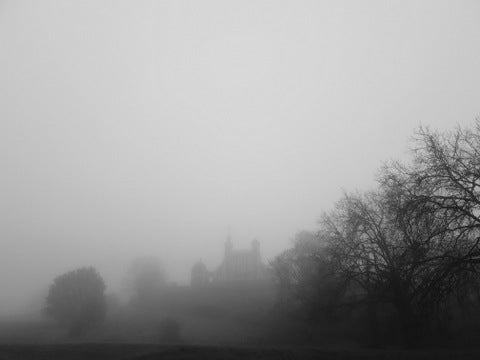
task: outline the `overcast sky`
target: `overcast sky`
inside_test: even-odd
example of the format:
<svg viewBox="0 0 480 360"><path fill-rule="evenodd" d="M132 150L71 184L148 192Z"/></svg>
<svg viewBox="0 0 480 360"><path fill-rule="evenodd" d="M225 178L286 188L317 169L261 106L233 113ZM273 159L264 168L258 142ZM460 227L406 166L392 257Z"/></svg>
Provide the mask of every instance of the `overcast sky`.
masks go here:
<svg viewBox="0 0 480 360"><path fill-rule="evenodd" d="M440 129L471 124L480 113L480 1L223 1L0 1L0 314L12 313L42 294L54 276L79 266L94 265L108 282L109 291L116 291L131 259L144 254L157 255L164 263L172 280L187 283L191 265L201 257L212 270L220 263L228 228L236 248L247 248L254 237L259 238L265 262L287 247L296 231L315 228L316 220L341 196L342 190L373 188L375 173L385 160L406 157L409 139L420 123Z"/></svg>

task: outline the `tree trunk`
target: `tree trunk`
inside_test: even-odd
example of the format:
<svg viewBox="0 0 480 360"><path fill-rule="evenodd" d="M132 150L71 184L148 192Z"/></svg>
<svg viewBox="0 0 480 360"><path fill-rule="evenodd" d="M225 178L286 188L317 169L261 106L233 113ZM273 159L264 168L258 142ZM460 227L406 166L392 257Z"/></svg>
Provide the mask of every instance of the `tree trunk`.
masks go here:
<svg viewBox="0 0 480 360"><path fill-rule="evenodd" d="M373 347L379 347L380 343L379 335L379 331L377 311L377 303L371 300L367 302L367 309L368 319L370 331L370 345Z"/></svg>
<svg viewBox="0 0 480 360"><path fill-rule="evenodd" d="M400 328L403 342L406 347L411 348L418 347L420 344L421 336L421 324L419 320L415 315L410 305L404 302L397 304L397 308L400 318Z"/></svg>

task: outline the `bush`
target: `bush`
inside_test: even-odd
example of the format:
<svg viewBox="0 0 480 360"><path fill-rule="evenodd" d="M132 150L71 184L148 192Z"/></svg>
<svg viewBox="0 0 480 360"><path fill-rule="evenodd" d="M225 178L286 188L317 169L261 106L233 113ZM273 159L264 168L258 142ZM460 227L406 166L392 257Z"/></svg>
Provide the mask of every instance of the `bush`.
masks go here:
<svg viewBox="0 0 480 360"><path fill-rule="evenodd" d="M159 327L160 342L174 343L179 342L181 338L180 331L181 333L181 328L180 324L177 320L173 318L167 317L162 320Z"/></svg>

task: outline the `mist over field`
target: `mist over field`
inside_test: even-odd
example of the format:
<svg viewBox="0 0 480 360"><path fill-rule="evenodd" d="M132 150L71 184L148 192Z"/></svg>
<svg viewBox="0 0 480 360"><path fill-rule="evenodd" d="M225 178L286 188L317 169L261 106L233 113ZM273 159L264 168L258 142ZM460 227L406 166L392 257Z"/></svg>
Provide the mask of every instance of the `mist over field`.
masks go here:
<svg viewBox="0 0 480 360"><path fill-rule="evenodd" d="M281 302L282 265L300 268L308 262L287 252L327 237L321 214L332 211L345 193L378 189L378 178L386 179L381 166L395 159L434 172L411 153L418 139L436 139L437 132L448 140L437 144L442 149L456 130L465 129L464 145L474 149L471 161L464 166L475 173L478 167L476 140L480 110L480 4L475 1L105 1L5 1L0 1L0 320L57 318L53 290L53 280L66 273L64 284L91 281L106 297L98 319L106 317L106 330L94 332L91 339L145 341L164 336L165 342L187 339L263 343L272 327L270 310ZM64 338L51 322L32 332L43 336L40 341L53 342ZM307 303L305 319L314 319L318 303ZM69 336L86 333L86 324L68 329ZM134 329L150 329L121 333L114 330L135 322ZM471 183L475 209L478 198L476 177ZM477 259L470 251L472 270ZM291 284L304 284L296 277ZM364 293L354 287L352 294Z"/></svg>

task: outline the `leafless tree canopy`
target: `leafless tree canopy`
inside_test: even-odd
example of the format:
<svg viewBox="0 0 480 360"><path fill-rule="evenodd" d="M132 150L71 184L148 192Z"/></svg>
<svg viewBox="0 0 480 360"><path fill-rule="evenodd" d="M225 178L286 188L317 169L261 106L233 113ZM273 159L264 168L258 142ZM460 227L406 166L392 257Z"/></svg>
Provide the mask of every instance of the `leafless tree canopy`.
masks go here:
<svg viewBox="0 0 480 360"><path fill-rule="evenodd" d="M319 231L314 241L310 239L309 251L304 251L304 245L297 239L293 248L280 255L274 264L283 293L288 285L297 298L307 301L312 298L312 291L303 291L312 287L321 288L326 283L312 276L310 272L329 267L329 277L337 286L337 294L342 294L342 301L335 303L339 306L356 303L365 305L373 337L378 337L377 313L380 306L391 305L397 313L399 327L405 342L410 345L418 344L425 334L448 323L452 303L464 308L478 294L479 234L480 126L478 122L475 127L467 129L460 128L448 133L439 133L421 127L417 132L410 164L391 163L383 167L378 178L378 188L370 192L345 194L332 211L321 218Z"/></svg>

